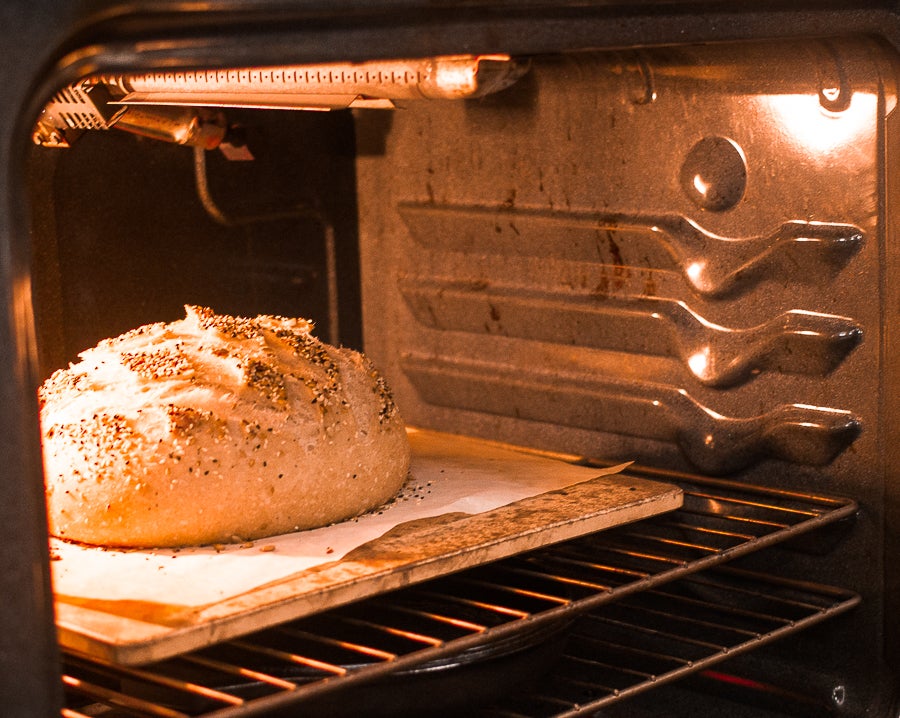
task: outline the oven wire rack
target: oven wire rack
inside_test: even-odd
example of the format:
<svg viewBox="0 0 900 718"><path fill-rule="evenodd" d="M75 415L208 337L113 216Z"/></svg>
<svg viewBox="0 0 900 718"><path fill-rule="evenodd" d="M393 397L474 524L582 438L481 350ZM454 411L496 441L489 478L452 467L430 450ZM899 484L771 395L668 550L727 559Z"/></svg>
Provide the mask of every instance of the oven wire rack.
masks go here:
<svg viewBox="0 0 900 718"><path fill-rule="evenodd" d="M143 667L127 667L68 651L63 652L64 718L139 716L158 718L237 718L293 708L313 716L317 707L384 686L386 696L411 693L416 679L439 677L507 662L518 677L528 674L528 655L552 653L553 675L526 693L516 689L515 698L484 713L495 718L550 716L574 718L806 628L855 607L860 599L852 591L743 572L721 564L853 516L858 508L853 500L759 487L674 472L631 467L628 472L681 484L685 504L673 512L435 579ZM403 679L399 690L390 686L394 679ZM333 704L322 715L336 715Z"/></svg>
<svg viewBox="0 0 900 718"><path fill-rule="evenodd" d="M660 589L653 589L606 605L586 615L572 632L557 666L549 677L500 705L479 714L486 718L536 718L541 715L568 718L592 715L601 709L626 698L709 668L725 659L745 653L849 610L859 603L859 597L850 591L717 567L697 577L682 578Z"/></svg>

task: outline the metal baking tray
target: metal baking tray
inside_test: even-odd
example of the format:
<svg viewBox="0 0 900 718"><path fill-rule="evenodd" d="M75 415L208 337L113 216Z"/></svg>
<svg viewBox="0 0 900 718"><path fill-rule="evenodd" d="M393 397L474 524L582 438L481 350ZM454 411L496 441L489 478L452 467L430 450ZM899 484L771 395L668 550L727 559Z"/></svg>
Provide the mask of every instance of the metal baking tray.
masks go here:
<svg viewBox="0 0 900 718"><path fill-rule="evenodd" d="M490 442L428 431L410 430L413 459L408 485L391 505L360 518L312 531L299 532L252 543L173 550L133 551L108 550L54 542L52 549L58 632L62 647L129 666L148 663L424 580L442 576L536 548L621 525L679 508L683 491L671 483L621 473L622 467L588 467Z"/></svg>

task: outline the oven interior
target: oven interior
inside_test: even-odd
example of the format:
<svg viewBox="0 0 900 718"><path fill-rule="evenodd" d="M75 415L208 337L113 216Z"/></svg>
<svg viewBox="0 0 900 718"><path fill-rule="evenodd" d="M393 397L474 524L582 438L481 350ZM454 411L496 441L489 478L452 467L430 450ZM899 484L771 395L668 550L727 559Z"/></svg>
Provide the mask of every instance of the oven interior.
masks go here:
<svg viewBox="0 0 900 718"><path fill-rule="evenodd" d="M308 316L323 339L364 350L384 373L409 424L558 454L587 467L634 461L630 474L672 482L685 490L683 508L608 531L552 545L272 627L149 665L128 666L62 649L62 694L67 716L172 715L283 715L687 716L703 709L730 716L896 715L896 474L894 325L900 296L893 246L897 169L896 50L881 40L859 35L598 49L583 41L558 52L539 34L534 48L498 60L516 68L502 85L472 98L410 97L319 111L271 107L272 99L169 105L225 130L213 149L148 131L148 125L93 130L62 124L65 143L42 134L28 148L25 166L38 373L42 379L100 340L145 323L178 319L187 303L245 316L261 313Z"/></svg>

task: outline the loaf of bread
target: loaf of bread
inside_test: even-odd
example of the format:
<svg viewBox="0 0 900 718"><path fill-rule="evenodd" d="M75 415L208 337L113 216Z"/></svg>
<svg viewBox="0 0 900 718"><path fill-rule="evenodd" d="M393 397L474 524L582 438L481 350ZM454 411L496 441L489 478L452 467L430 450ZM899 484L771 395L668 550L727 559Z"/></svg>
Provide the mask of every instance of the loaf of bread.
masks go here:
<svg viewBox="0 0 900 718"><path fill-rule="evenodd" d="M122 547L171 547L243 541L326 525L356 516L389 501L406 481L410 457L405 427L383 379L363 354L325 344L313 337L309 321L272 316L245 318L217 315L211 309L189 306L185 320L143 326L81 353L79 362L53 374L40 389L42 433L50 531L56 537L81 543Z"/></svg>

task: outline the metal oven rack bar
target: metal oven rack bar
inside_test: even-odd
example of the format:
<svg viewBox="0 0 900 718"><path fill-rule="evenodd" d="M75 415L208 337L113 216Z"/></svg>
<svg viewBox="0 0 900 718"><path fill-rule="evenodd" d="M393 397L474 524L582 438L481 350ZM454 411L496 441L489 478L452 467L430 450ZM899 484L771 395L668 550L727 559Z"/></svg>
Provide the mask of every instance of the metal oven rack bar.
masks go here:
<svg viewBox="0 0 900 718"><path fill-rule="evenodd" d="M410 692L416 678L433 678L452 669L475 670L560 645L553 657L570 675L490 716L577 716L802 629L854 607L859 597L847 591L715 568L728 561L852 516L858 508L852 500L765 488L671 472L634 468L630 473L675 481L685 489L684 506L677 511L416 585L141 668L119 666L69 652L64 655L63 682L66 695L65 718L134 716L226 718L255 715L295 706L305 714L337 715L330 701L384 687L388 695ZM661 611L678 611L680 605L712 618L698 621L662 615ZM592 627L616 628L617 641L601 643ZM660 622L678 626L679 635L660 632ZM628 605L629 620L624 622L618 608ZM528 665L513 665L512 671L522 676ZM404 681L392 693L390 683L398 678Z"/></svg>

